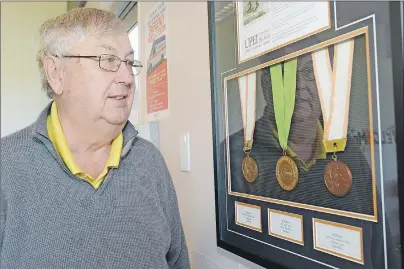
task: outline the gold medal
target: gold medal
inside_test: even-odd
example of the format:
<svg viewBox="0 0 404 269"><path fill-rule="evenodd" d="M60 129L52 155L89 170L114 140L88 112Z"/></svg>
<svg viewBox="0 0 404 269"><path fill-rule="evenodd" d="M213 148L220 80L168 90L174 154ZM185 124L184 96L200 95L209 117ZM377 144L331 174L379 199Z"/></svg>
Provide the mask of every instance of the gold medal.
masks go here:
<svg viewBox="0 0 404 269"><path fill-rule="evenodd" d="M293 190L296 186L298 182L298 169L293 159L288 156L282 156L278 161L276 165L276 174L277 180L279 184L284 190L289 191Z"/></svg>
<svg viewBox="0 0 404 269"><path fill-rule="evenodd" d="M243 160L242 165L242 169L243 175L246 181L250 182L248 183L253 183L256 179L258 175L258 167L256 162L255 159L247 155Z"/></svg>

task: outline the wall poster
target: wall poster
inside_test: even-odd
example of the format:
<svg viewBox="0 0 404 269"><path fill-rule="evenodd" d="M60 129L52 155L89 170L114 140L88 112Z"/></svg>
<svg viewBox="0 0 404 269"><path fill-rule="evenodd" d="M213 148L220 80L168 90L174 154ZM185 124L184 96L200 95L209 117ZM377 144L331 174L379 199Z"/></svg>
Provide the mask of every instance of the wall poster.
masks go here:
<svg viewBox="0 0 404 269"><path fill-rule="evenodd" d="M381 269L402 268L401 236L404 230L399 218L404 212L404 187L397 178L403 177L402 149L403 105L397 96L403 96L402 69L397 68L402 58L402 46L400 16L400 3L376 2L279 2L245 1L241 2L209 2L209 16L211 55L213 128L214 132L216 211L218 246L268 268L317 269ZM389 136L391 143L387 143L387 133L397 133Z"/></svg>
<svg viewBox="0 0 404 269"><path fill-rule="evenodd" d="M165 2L159 2L148 14L147 19L148 17L146 32L147 41L146 44L146 52L148 56L146 64L146 113L146 121L157 121L169 116L169 100L168 77L168 65L167 42L167 6Z"/></svg>

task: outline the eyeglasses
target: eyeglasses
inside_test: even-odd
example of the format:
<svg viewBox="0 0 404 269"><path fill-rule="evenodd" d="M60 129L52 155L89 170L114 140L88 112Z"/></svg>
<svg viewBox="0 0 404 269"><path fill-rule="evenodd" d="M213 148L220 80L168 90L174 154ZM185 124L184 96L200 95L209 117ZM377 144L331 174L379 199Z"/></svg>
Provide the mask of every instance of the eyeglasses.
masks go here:
<svg viewBox="0 0 404 269"><path fill-rule="evenodd" d="M72 55L62 56L60 57L69 58L86 58L94 60L97 60L99 63L99 67L105 71L114 72L118 71L122 62L124 62L132 74L136 76L140 73L140 68L143 67L139 61L133 60L123 60L118 57L114 55L104 54L99 55L101 56L76 56Z"/></svg>

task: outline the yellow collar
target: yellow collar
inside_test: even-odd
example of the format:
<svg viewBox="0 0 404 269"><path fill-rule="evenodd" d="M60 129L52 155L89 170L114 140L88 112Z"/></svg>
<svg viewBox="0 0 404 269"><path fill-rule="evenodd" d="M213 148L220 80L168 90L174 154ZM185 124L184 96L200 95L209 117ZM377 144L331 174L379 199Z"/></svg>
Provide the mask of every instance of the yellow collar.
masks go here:
<svg viewBox="0 0 404 269"><path fill-rule="evenodd" d="M122 131L113 141L111 147L111 151L104 170L97 179L93 179L82 170L76 163L69 147L61 125L58 115L56 104L57 103L53 102L51 108L51 112L47 119L47 128L49 137L55 148L55 149L66 165L73 175L83 175L87 178L98 181L105 176L109 168L117 168L119 165L123 142L123 136Z"/></svg>
<svg viewBox="0 0 404 269"><path fill-rule="evenodd" d="M301 164L299 165L303 170L307 172L316 162L316 160L321 159L326 159L326 153L324 145L322 142L323 133L323 129L321 125L320 121L318 121L317 128L318 128L317 133L317 137L320 137L320 139L317 139L316 151L312 159L308 162L307 163L302 160L289 146L287 149L287 154L291 157L293 158ZM278 134L274 127L273 129L273 133L276 139L277 137L278 139Z"/></svg>

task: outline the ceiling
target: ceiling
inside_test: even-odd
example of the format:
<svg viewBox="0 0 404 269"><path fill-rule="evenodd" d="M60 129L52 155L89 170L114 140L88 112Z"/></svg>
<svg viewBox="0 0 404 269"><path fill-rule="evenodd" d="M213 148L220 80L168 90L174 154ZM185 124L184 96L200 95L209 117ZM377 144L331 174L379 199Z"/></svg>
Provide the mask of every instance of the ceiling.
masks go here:
<svg viewBox="0 0 404 269"><path fill-rule="evenodd" d="M84 7L84 6L86 3L86 1L67 1L67 11L69 11L74 8L83 7Z"/></svg>

